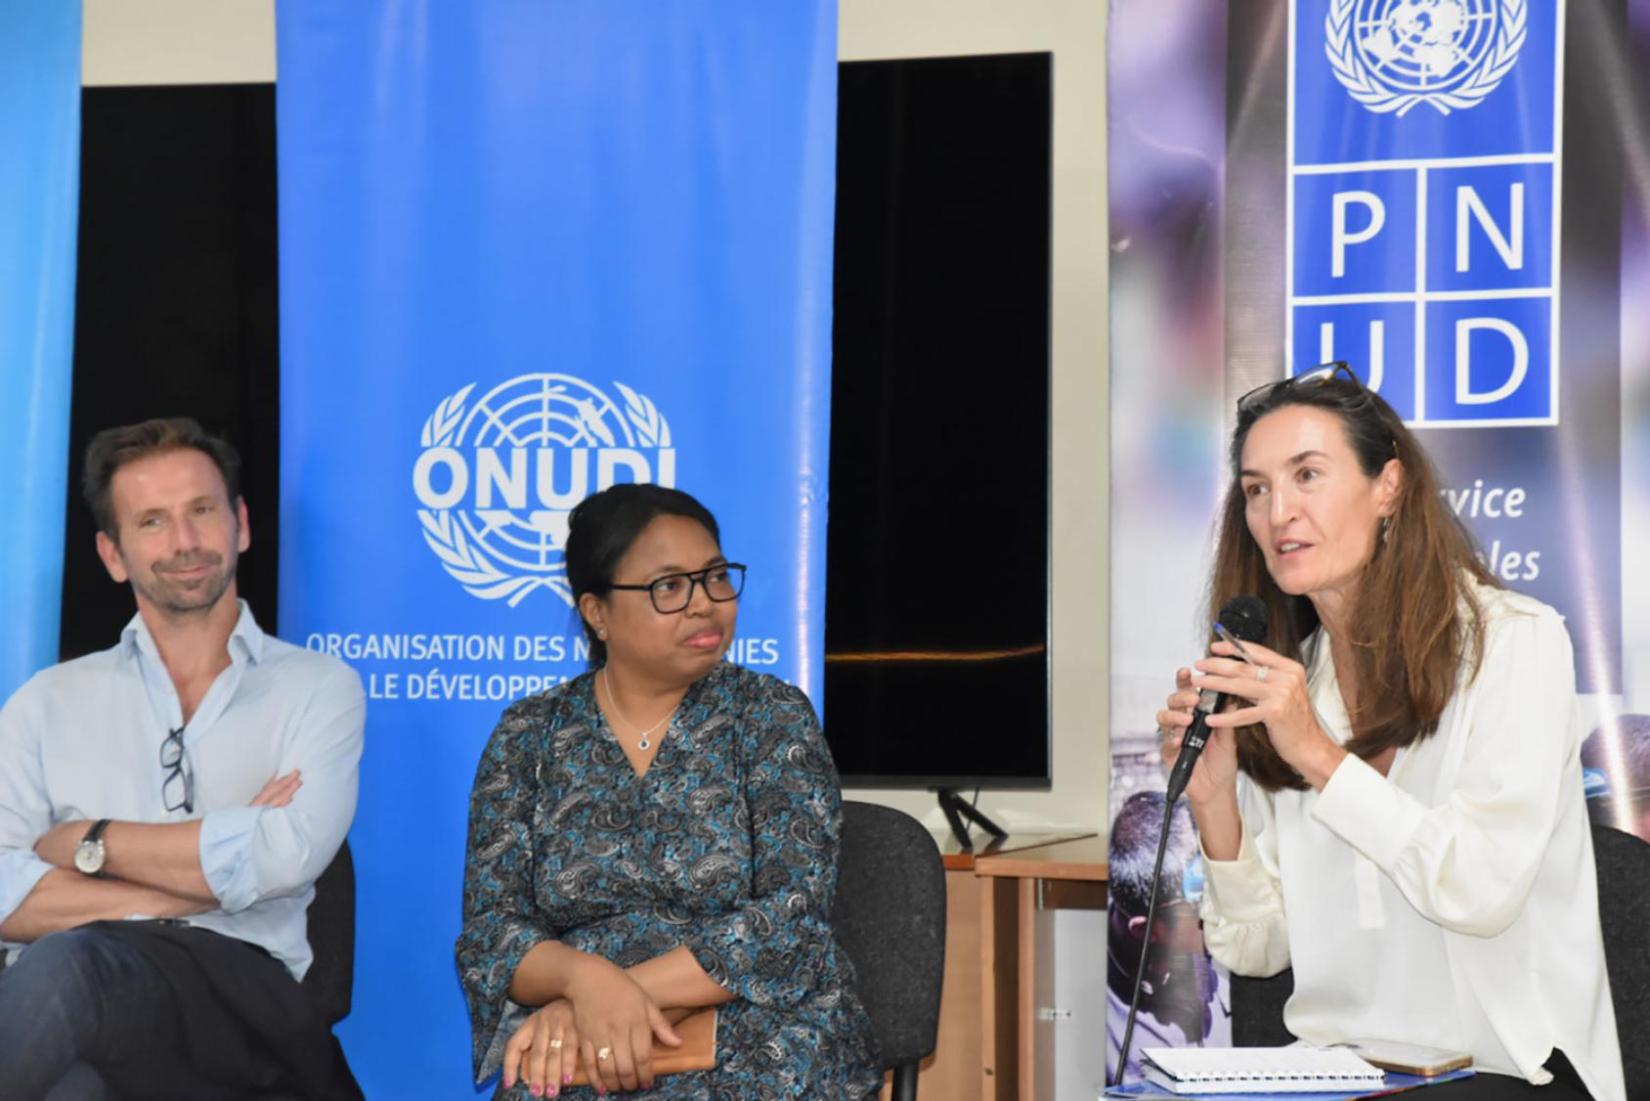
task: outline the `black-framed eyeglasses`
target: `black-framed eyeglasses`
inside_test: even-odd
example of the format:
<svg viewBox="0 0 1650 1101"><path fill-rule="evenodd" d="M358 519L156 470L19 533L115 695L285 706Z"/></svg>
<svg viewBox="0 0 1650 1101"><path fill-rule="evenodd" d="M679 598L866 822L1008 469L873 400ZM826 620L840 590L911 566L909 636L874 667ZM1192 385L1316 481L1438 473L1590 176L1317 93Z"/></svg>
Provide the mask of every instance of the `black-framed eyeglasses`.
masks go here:
<svg viewBox="0 0 1650 1101"><path fill-rule="evenodd" d="M674 614L684 611L691 602L695 586L702 586L708 598L715 602L726 602L738 599L744 586L746 565L732 562L716 564L701 570L664 575L646 584L613 584L608 587L615 590L648 592L655 610L662 614Z"/></svg>
<svg viewBox="0 0 1650 1101"><path fill-rule="evenodd" d="M186 813L193 813L193 795L192 772L186 763L183 741L184 727L169 732L160 748L160 766L167 772L163 784L163 801L166 812L182 810Z"/></svg>
<svg viewBox="0 0 1650 1101"><path fill-rule="evenodd" d="M1347 362L1338 360L1323 364L1307 372L1264 384L1249 391L1237 400L1237 412L1242 414L1268 404L1275 398L1291 388L1323 383L1336 379L1343 379L1349 381L1360 390L1366 390L1365 384L1352 370Z"/></svg>

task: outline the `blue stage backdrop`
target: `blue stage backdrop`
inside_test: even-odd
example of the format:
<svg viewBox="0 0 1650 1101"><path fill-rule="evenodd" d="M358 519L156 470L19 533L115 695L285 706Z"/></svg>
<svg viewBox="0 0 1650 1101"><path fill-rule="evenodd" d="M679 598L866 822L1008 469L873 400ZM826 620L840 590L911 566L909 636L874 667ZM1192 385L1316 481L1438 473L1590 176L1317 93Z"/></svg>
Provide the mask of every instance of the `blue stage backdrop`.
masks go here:
<svg viewBox="0 0 1650 1101"><path fill-rule="evenodd" d="M281 633L298 644L340 655L360 670L370 696L361 803L353 832L359 900L354 1011L339 1031L369 1097L467 1097L470 1035L454 966L469 787L483 743L509 701L560 684L586 667L561 557L569 509L586 494L616 481L658 481L698 494L722 520L725 552L751 567L733 659L815 689L820 684L835 116L835 3L755 0L507 0L473 5L285 0L278 7L282 332Z"/></svg>
<svg viewBox="0 0 1650 1101"><path fill-rule="evenodd" d="M6 629L0 636L0 701L34 672L57 660L71 380L79 166L81 16L80 4L0 0L0 441L0 500L7 502L7 535L0 543L0 609L5 609Z"/></svg>

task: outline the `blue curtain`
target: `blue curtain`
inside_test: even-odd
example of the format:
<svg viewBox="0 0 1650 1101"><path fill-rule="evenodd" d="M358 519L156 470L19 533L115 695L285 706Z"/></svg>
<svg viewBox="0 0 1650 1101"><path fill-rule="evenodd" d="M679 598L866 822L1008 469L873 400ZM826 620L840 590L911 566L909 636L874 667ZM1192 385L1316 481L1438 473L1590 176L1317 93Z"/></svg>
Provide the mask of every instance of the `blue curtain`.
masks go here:
<svg viewBox="0 0 1650 1101"><path fill-rule="evenodd" d="M57 660L59 633L74 302L79 169L81 4L0 0L0 293L0 480L0 500L7 504L6 536L0 540L0 605L7 621L0 635L0 700L37 670Z"/></svg>

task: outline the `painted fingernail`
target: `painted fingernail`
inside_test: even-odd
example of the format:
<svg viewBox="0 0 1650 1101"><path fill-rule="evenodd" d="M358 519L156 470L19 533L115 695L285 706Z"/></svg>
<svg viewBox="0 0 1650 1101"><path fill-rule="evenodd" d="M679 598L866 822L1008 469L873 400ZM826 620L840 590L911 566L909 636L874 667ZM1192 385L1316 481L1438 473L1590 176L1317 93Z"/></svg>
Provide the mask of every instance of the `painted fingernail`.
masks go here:
<svg viewBox="0 0 1650 1101"><path fill-rule="evenodd" d="M538 1097L543 1096L544 1090L542 1086L535 1084L531 1086L530 1091L533 1096Z"/></svg>
<svg viewBox="0 0 1650 1101"><path fill-rule="evenodd" d="M565 1085L571 1085L573 1076L570 1072L563 1075L562 1084Z"/></svg>

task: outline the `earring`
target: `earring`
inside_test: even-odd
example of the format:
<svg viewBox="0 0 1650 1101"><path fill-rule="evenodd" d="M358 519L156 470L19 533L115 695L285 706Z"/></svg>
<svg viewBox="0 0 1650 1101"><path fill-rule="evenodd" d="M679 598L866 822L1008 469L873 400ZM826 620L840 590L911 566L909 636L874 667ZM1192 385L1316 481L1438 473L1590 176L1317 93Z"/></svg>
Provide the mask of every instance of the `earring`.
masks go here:
<svg viewBox="0 0 1650 1101"><path fill-rule="evenodd" d="M607 631L603 629L597 631L597 636L599 640L605 641L607 638Z"/></svg>
<svg viewBox="0 0 1650 1101"><path fill-rule="evenodd" d="M1382 516L1380 519L1380 540L1384 545L1389 541L1390 529L1390 517Z"/></svg>

